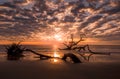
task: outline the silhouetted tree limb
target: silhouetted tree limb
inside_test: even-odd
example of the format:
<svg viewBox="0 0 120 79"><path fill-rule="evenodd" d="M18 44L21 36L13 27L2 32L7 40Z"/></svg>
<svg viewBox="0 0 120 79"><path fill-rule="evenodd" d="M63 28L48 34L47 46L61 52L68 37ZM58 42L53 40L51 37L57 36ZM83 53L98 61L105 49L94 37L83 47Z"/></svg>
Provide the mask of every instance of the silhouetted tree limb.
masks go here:
<svg viewBox="0 0 120 79"><path fill-rule="evenodd" d="M58 48L61 50L74 50L75 49L75 45L76 46L82 41L84 41L83 38L84 37L80 35L80 37L78 41L74 41L74 38L72 33L71 36L71 42L70 40L67 45L67 42L64 42L63 45L67 47L62 49Z"/></svg>
<svg viewBox="0 0 120 79"><path fill-rule="evenodd" d="M38 53L30 49L27 49L23 51L29 51L35 54L40 56L41 59L45 59L54 58L54 57L41 54Z"/></svg>
<svg viewBox="0 0 120 79"><path fill-rule="evenodd" d="M29 51L35 54L40 56L40 59L44 59L55 58L61 59L65 61L66 62L67 61L67 57L72 58L70 59L74 62L72 63L82 63L79 58L75 55L71 53L64 54L64 56L62 58L49 56L41 54L38 53L30 49L26 49L25 51Z"/></svg>
<svg viewBox="0 0 120 79"><path fill-rule="evenodd" d="M26 51L28 51L39 56L40 59L44 60L45 59L56 58L61 59L65 61L67 61L67 57L70 57L74 63L81 63L81 62L78 57L71 53L65 54L64 55L62 58L49 56L47 55L41 54L34 51L30 49L23 48L21 44L20 45L20 41L19 43L15 44L17 43L14 43L8 46L6 46L7 54L8 55L7 58L9 60L18 60L22 57L20 56L23 56L23 52Z"/></svg>
<svg viewBox="0 0 120 79"><path fill-rule="evenodd" d="M85 55L86 52L82 53L84 54L79 53L80 57L81 55L84 59L89 61L90 57L95 54L106 55L110 55L110 53L100 52L94 52L90 49L89 45L87 45L83 46L82 47L80 46L75 48L76 50L77 48L80 53L81 50L86 51L87 49L89 54L90 55L86 56Z"/></svg>
<svg viewBox="0 0 120 79"><path fill-rule="evenodd" d="M64 57L63 55L62 60L67 61L67 57L70 57L73 62L76 63L82 63L79 58L75 55L71 53L66 53L68 54L64 54Z"/></svg>

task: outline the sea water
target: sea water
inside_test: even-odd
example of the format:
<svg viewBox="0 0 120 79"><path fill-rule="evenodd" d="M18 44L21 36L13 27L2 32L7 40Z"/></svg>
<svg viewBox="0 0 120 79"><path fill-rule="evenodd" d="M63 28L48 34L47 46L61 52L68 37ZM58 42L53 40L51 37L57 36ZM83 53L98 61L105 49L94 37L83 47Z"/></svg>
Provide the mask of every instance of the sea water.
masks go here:
<svg viewBox="0 0 120 79"><path fill-rule="evenodd" d="M90 49L95 52L120 52L120 45L90 45ZM31 49L38 52L48 52L52 51L50 52L58 50L59 47L60 49L60 46L55 47L54 45L23 45L24 48ZM7 46L4 45L0 45L0 53L5 53L6 51L5 47ZM61 48L62 48L63 47L61 47Z"/></svg>
<svg viewBox="0 0 120 79"><path fill-rule="evenodd" d="M120 45L90 45L90 49L94 52L102 52L111 53L111 54L110 56L106 55L102 55L96 54L91 56L89 62L120 62ZM67 52L68 53L72 53L75 51L64 51L57 49L59 48L63 48L63 47L55 45L23 45L23 48L30 49L38 53L50 56L53 56L57 54L61 57ZM1 60L6 58L7 54L6 55L6 51L5 47L7 46L1 45L0 46L0 58ZM24 56L25 61L26 59L29 60L36 60L37 54L36 57L33 53L27 52L25 52L26 56L25 58ZM80 56L79 58L81 58Z"/></svg>

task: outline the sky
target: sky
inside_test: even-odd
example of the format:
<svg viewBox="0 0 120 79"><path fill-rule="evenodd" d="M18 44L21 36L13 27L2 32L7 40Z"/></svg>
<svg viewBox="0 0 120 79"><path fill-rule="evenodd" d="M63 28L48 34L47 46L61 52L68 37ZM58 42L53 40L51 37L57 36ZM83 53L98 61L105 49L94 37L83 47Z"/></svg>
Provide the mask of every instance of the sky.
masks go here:
<svg viewBox="0 0 120 79"><path fill-rule="evenodd" d="M120 45L120 0L0 0L0 44L6 43L14 41L23 41L30 44L31 43L39 42L43 43L47 41L52 41L50 42L58 41L62 41L68 39L71 34L73 34L75 39L79 39L79 35L81 35L85 34L86 36L85 35L86 40L82 43L97 44L111 44Z"/></svg>

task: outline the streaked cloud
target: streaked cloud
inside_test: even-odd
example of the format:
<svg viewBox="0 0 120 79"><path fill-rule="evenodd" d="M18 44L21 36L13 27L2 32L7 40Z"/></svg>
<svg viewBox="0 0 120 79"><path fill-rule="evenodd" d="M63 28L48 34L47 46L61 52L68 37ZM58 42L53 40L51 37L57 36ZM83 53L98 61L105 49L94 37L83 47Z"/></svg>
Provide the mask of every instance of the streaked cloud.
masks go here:
<svg viewBox="0 0 120 79"><path fill-rule="evenodd" d="M80 35L78 34L82 32L85 33L88 37L93 38L99 38L105 40L120 40L119 36L120 34L120 0L0 0L0 36L2 41L2 38L9 40L12 38L17 38L21 39L25 38L34 39L40 39L38 40L44 39L48 39L53 37L51 36L55 34L68 35L72 33L73 33L76 35ZM10 36L7 39L6 37Z"/></svg>

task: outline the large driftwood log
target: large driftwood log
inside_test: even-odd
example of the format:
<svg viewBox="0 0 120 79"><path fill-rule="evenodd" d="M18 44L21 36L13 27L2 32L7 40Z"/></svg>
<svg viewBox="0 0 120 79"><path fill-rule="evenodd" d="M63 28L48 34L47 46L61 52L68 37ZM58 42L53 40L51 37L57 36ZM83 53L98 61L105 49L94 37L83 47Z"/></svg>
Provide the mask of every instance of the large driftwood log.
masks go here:
<svg viewBox="0 0 120 79"><path fill-rule="evenodd" d="M65 61L66 62L67 61L67 57L72 58L70 59L74 62L72 63L82 63L77 56L71 53L64 54L64 56L62 58L49 56L41 54L38 53L30 49L26 49L25 51L29 51L32 52L32 53L40 56L40 59L44 59L55 58L61 59Z"/></svg>
<svg viewBox="0 0 120 79"><path fill-rule="evenodd" d="M30 49L26 49L25 51L28 51L41 57L39 58L41 59L45 59L54 58L54 57L41 54L38 53Z"/></svg>

